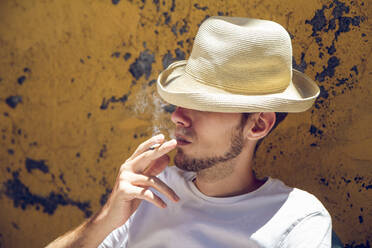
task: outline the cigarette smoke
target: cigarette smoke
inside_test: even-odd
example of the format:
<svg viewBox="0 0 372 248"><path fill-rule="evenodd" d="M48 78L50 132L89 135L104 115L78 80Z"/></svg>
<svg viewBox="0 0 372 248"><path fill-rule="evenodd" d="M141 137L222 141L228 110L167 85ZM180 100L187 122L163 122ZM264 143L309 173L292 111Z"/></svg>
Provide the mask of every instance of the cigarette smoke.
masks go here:
<svg viewBox="0 0 372 248"><path fill-rule="evenodd" d="M140 119L144 119L148 121L152 124L146 131L150 132L152 137L157 134L162 133L166 136L164 137L174 138L174 125L171 121L170 112L164 109L169 109L169 105L161 99L157 92L149 88L145 88L137 92L135 104L133 109L136 116Z"/></svg>

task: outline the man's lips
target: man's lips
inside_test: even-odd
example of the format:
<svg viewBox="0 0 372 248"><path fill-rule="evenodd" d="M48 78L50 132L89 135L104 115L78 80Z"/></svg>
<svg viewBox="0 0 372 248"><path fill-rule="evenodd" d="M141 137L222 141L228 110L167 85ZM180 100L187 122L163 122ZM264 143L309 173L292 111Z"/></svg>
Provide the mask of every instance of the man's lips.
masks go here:
<svg viewBox="0 0 372 248"><path fill-rule="evenodd" d="M178 134L174 135L176 136L177 144L183 146L181 145L186 145L191 143L191 142L187 140L187 139L180 135L176 135Z"/></svg>

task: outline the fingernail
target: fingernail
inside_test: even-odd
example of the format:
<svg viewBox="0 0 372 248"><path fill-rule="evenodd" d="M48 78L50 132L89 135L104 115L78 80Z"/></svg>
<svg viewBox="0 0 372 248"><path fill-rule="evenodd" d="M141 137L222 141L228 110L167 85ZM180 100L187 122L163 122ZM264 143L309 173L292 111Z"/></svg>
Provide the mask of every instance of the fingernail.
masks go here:
<svg viewBox="0 0 372 248"><path fill-rule="evenodd" d="M155 136L155 139L158 141L162 141L164 139L164 135L163 134L159 134Z"/></svg>

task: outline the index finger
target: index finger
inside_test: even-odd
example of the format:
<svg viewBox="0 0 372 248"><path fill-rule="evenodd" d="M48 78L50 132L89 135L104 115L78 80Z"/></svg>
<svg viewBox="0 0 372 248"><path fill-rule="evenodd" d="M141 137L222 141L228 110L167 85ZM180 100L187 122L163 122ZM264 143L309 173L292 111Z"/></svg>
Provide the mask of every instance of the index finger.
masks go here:
<svg viewBox="0 0 372 248"><path fill-rule="evenodd" d="M162 144L164 141L164 136L163 134L159 134L155 136L154 136L140 144L130 158L130 159L134 159L135 158L139 155L146 151L152 146L156 144Z"/></svg>
<svg viewBox="0 0 372 248"><path fill-rule="evenodd" d="M140 172L144 172L146 168L150 165L150 163L166 154L177 147L177 141L174 139L168 141L163 143L160 147L154 150L149 150L141 154L132 160L131 163L133 163L135 171Z"/></svg>

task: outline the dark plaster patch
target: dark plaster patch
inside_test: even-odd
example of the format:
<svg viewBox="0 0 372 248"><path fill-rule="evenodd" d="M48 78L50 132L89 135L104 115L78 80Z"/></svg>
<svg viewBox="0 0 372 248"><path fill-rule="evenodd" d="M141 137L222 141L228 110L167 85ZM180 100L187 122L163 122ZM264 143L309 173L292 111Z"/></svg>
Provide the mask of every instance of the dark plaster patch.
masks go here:
<svg viewBox="0 0 372 248"><path fill-rule="evenodd" d="M19 172L13 172L12 174L13 178L8 180L4 182L5 190L5 195L12 199L15 208L21 207L24 211L28 205L36 206L37 211L40 207L43 207L43 212L48 214L52 216L59 205L63 206L70 205L78 207L84 213L86 218L90 217L92 213L90 209L90 201L83 202L75 201L69 198L65 193L61 194L61 193L50 192L46 197L31 193L27 186L22 183L19 179Z"/></svg>
<svg viewBox="0 0 372 248"><path fill-rule="evenodd" d="M327 22L326 18L324 14L324 9L325 11L326 7L324 4L322 7L322 9L318 10L317 9L314 16L311 20L307 20L306 19L305 24L310 24L312 27L312 32L313 30L312 36L314 36L318 35L317 32L319 32L326 26Z"/></svg>
<svg viewBox="0 0 372 248"><path fill-rule="evenodd" d="M338 36L342 33L350 31L350 25L355 26L359 26L361 21L365 18L358 16L349 17L351 16L344 16L344 14L348 14L350 12L350 8L343 3L337 0L335 0L327 6L323 4L322 9L316 10L315 14L311 20L306 20L305 23L311 25L313 30L312 36L319 36L318 32L323 32L321 31L327 32L330 30L336 30L336 25L338 22L338 28L334 34L334 38L337 42ZM332 18L327 19L324 14L324 9L330 9L333 8L332 13Z"/></svg>
<svg viewBox="0 0 372 248"><path fill-rule="evenodd" d="M37 169L43 172L43 173L47 173L49 172L49 168L48 167L45 163L45 160L41 160L37 161L29 158L26 158L25 165L26 168L29 173L33 172L32 171L32 170Z"/></svg>
<svg viewBox="0 0 372 248"><path fill-rule="evenodd" d="M163 13L164 19L164 23L165 25L169 24L169 23L171 19L171 16L167 13L169 12L165 12Z"/></svg>
<svg viewBox="0 0 372 248"><path fill-rule="evenodd" d="M160 4L159 0L153 0L153 2L155 5L158 12L159 12L160 8Z"/></svg>
<svg viewBox="0 0 372 248"><path fill-rule="evenodd" d="M59 176L60 179L63 184L66 185L66 182L64 178L64 174L61 172Z"/></svg>
<svg viewBox="0 0 372 248"><path fill-rule="evenodd" d="M112 4L117 5L120 1L121 0L112 0Z"/></svg>
<svg viewBox="0 0 372 248"><path fill-rule="evenodd" d="M362 223L363 223L363 216L360 215L358 218L359 218L359 222Z"/></svg>
<svg viewBox="0 0 372 248"><path fill-rule="evenodd" d="M363 243L357 244L356 245L354 241L350 244L345 244L344 248L370 248L370 246L369 239L368 241L367 239L365 244Z"/></svg>
<svg viewBox="0 0 372 248"><path fill-rule="evenodd" d="M107 152L107 148L106 144L103 144L103 146L101 150L100 151L99 156L100 158L104 158L105 153Z"/></svg>
<svg viewBox="0 0 372 248"><path fill-rule="evenodd" d="M172 0L172 4L170 10L172 12L174 12L176 4L175 6L175 0Z"/></svg>
<svg viewBox="0 0 372 248"><path fill-rule="evenodd" d="M126 62L131 56L132 55L128 52L126 53L125 53L123 57Z"/></svg>
<svg viewBox="0 0 372 248"><path fill-rule="evenodd" d="M355 72L356 75L358 75L358 70L356 65L354 65L350 70Z"/></svg>
<svg viewBox="0 0 372 248"><path fill-rule="evenodd" d="M22 85L26 79L26 76L23 75L21 76L17 79L18 84Z"/></svg>
<svg viewBox="0 0 372 248"><path fill-rule="evenodd" d="M83 59L80 59L80 61L82 64L86 64L85 63Z"/></svg>
<svg viewBox="0 0 372 248"><path fill-rule="evenodd" d="M26 66L23 70L24 72L29 73L32 71L27 67Z"/></svg>
<svg viewBox="0 0 372 248"><path fill-rule="evenodd" d="M301 59L300 64L297 64L295 59L296 58L292 57L292 67L297 70L302 72L303 74L306 68L307 68L307 64L305 60L304 61L305 53L301 53Z"/></svg>
<svg viewBox="0 0 372 248"><path fill-rule="evenodd" d="M135 60L135 62L130 65L130 69L129 70L132 75L138 80L141 76L145 74L146 78L147 79L148 79L151 73L152 69L152 63L156 62L155 61L155 59L154 54L149 53L149 50L144 50L146 51L141 52L139 57Z"/></svg>
<svg viewBox="0 0 372 248"><path fill-rule="evenodd" d="M172 33L176 36L177 36L177 24L173 24L175 25L172 25L171 30Z"/></svg>
<svg viewBox="0 0 372 248"><path fill-rule="evenodd" d="M182 33L187 33L189 31L189 27L187 22L186 19L181 20L183 21L183 24L179 30L180 35L184 34Z"/></svg>
<svg viewBox="0 0 372 248"><path fill-rule="evenodd" d="M11 155L15 154L14 153L14 150L12 149L8 149L8 153Z"/></svg>
<svg viewBox="0 0 372 248"><path fill-rule="evenodd" d="M177 46L178 44L182 49L183 47L183 42L185 42L181 40L177 42Z"/></svg>
<svg viewBox="0 0 372 248"><path fill-rule="evenodd" d="M12 222L12 226L16 229L19 230L19 226L14 222Z"/></svg>
<svg viewBox="0 0 372 248"><path fill-rule="evenodd" d="M329 183L325 178L321 178L320 181L320 183L326 186L330 185L329 184Z"/></svg>
<svg viewBox="0 0 372 248"><path fill-rule="evenodd" d="M196 9L205 11L206 10L209 8L207 6L203 7L202 7L197 3L195 3L194 6Z"/></svg>
<svg viewBox="0 0 372 248"><path fill-rule="evenodd" d="M335 84L337 87L345 84L346 82L347 84L348 79L346 78L337 79L339 78L335 79L339 82Z"/></svg>
<svg viewBox="0 0 372 248"><path fill-rule="evenodd" d="M320 82L323 82L325 79L325 77L330 77L330 78L334 76L335 72L335 68L340 65L340 60L335 56L331 56L333 57L330 57L327 63L327 67L323 66L323 70L321 73L317 73L315 79Z"/></svg>
<svg viewBox="0 0 372 248"><path fill-rule="evenodd" d="M156 80L154 79L148 82L148 86L150 86L156 83Z"/></svg>
<svg viewBox="0 0 372 248"><path fill-rule="evenodd" d="M120 56L120 52L113 52L111 55L111 57L119 58Z"/></svg>
<svg viewBox="0 0 372 248"><path fill-rule="evenodd" d="M90 118L92 114L89 112L87 115L88 120Z"/></svg>
<svg viewBox="0 0 372 248"><path fill-rule="evenodd" d="M110 194L112 190L108 188L106 188L106 192L105 193L101 195L100 201L100 205L103 206L107 201Z"/></svg>
<svg viewBox="0 0 372 248"><path fill-rule="evenodd" d="M334 41L330 47L326 47L328 54L332 55L335 51L336 52L335 46L334 45Z"/></svg>
<svg viewBox="0 0 372 248"><path fill-rule="evenodd" d="M349 179L344 178L346 177L341 177L342 180L347 184L348 184L352 181Z"/></svg>
<svg viewBox="0 0 372 248"><path fill-rule="evenodd" d="M349 32L350 30L350 24L354 26L359 26L360 22L360 17L358 16L354 16L356 17L340 17L339 20L339 28L335 33L335 38L337 41L339 34L345 32Z"/></svg>
<svg viewBox="0 0 372 248"><path fill-rule="evenodd" d="M318 128L313 125L312 124L309 130L310 134L311 134L316 137L319 135L321 136L323 133L323 131L322 130Z"/></svg>
<svg viewBox="0 0 372 248"><path fill-rule="evenodd" d="M172 63L176 61L183 60L184 60L186 56L184 52L179 48L177 48L173 51L175 52L175 56L174 58L172 54L168 49L168 52L164 55L163 56L162 60L163 68L165 69Z"/></svg>
<svg viewBox="0 0 372 248"><path fill-rule="evenodd" d="M9 107L10 106L11 108L15 108L18 104L18 103L22 102L22 97L18 95L16 96L10 96L5 100Z"/></svg>
<svg viewBox="0 0 372 248"><path fill-rule="evenodd" d="M78 157L80 157L80 153L78 151L76 154L76 157L80 158Z"/></svg>
<svg viewBox="0 0 372 248"><path fill-rule="evenodd" d="M118 98L117 98L113 96L110 98L106 100L106 98L103 98L102 103L100 107L101 110L106 110L108 107L110 103L121 102L122 102L124 105L127 100L129 95L129 92L128 94L124 94L122 97Z"/></svg>
<svg viewBox="0 0 372 248"><path fill-rule="evenodd" d="M323 85L319 86L320 89L319 98L322 98L327 99L329 96L329 94L327 90L326 91Z"/></svg>

